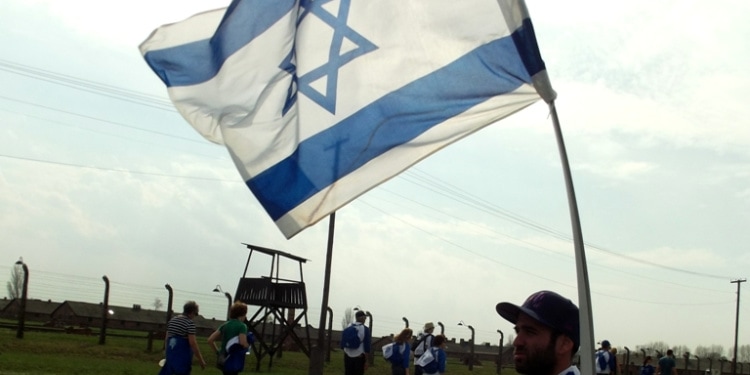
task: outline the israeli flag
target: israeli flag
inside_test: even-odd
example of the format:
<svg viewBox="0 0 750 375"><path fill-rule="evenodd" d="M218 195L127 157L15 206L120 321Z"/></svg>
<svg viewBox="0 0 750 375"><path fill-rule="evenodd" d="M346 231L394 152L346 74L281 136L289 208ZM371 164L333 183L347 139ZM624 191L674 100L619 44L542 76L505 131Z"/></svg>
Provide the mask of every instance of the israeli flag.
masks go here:
<svg viewBox="0 0 750 375"><path fill-rule="evenodd" d="M549 83L523 0L234 0L228 8L198 14L184 21L160 27L139 47L149 65L168 87L169 95L184 118L208 140L225 145L245 182L287 239L438 150L541 99L552 101L555 95Z"/></svg>

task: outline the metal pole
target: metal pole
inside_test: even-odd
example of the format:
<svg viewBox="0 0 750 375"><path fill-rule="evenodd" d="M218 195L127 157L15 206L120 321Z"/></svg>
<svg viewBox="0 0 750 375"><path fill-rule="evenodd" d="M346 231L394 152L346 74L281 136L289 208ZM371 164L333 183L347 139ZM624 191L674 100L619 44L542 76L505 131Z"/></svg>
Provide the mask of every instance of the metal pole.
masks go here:
<svg viewBox="0 0 750 375"><path fill-rule="evenodd" d="M497 331L500 335L499 348L497 364L496 374L501 374L502 366L503 345L503 341L504 337L503 333L499 328Z"/></svg>
<svg viewBox="0 0 750 375"><path fill-rule="evenodd" d="M224 294L228 301L227 314L227 320L231 319L230 318L230 312L232 304L232 296L228 292L224 292Z"/></svg>
<svg viewBox="0 0 750 375"><path fill-rule="evenodd" d="M19 316L17 332L17 338L22 339L24 338L25 320L26 309L28 294L28 287L29 271L27 266L21 259L14 264L21 266L24 273L24 277L19 309Z"/></svg>
<svg viewBox="0 0 750 375"><path fill-rule="evenodd" d="M333 310L332 310L331 306L327 307L328 319L327 337L328 336L326 351L326 362L330 362L331 351L332 335Z"/></svg>
<svg viewBox="0 0 750 375"><path fill-rule="evenodd" d="M444 335L444 324L442 322L438 322L438 326L439 325L441 329L440 334L443 335Z"/></svg>
<svg viewBox="0 0 750 375"><path fill-rule="evenodd" d="M173 312L173 290L170 284L165 284L165 287L168 291L168 301L166 317L166 323L168 323L171 319Z"/></svg>
<svg viewBox="0 0 750 375"><path fill-rule="evenodd" d="M738 334L739 318L740 296L740 287L741 283L746 281L746 279L738 279L736 280L732 280L731 283L736 283L737 285L736 313L735 328L734 345L734 349L732 370L732 374L736 375L737 367L738 343Z"/></svg>
<svg viewBox="0 0 750 375"><path fill-rule="evenodd" d="M555 132L564 175L569 207L576 261L579 308L580 315L579 320L581 334L580 339L580 346L581 374L594 374L594 335L590 289L582 231L571 172L563 137L554 101L549 101L549 106Z"/></svg>
<svg viewBox="0 0 750 375"><path fill-rule="evenodd" d="M696 355L694 355L696 359L696 368L699 372L700 370L700 357Z"/></svg>
<svg viewBox="0 0 750 375"><path fill-rule="evenodd" d="M468 325L468 327L471 331L471 351L469 363L469 371L473 371L473 365L475 350L475 332L474 328L470 325Z"/></svg>
<svg viewBox="0 0 750 375"><path fill-rule="evenodd" d="M405 323L405 328L408 328L409 326L409 322L407 318L406 317L402 317L402 319Z"/></svg>
<svg viewBox="0 0 750 375"><path fill-rule="evenodd" d="M369 318L370 344L370 350L368 354L368 359L369 365L373 365L374 363L374 349L371 344L372 344L373 321L373 316L369 311L365 311L366 316Z"/></svg>
<svg viewBox="0 0 750 375"><path fill-rule="evenodd" d="M627 346L623 346L626 351L625 365L627 370L627 374L629 375L630 373L630 350ZM644 358L645 360L645 357Z"/></svg>
<svg viewBox="0 0 750 375"><path fill-rule="evenodd" d="M106 275L102 277L105 283L105 289L104 300L102 308L102 323L100 331L99 344L104 346L106 338L106 332L108 313L108 306L109 288L110 286L108 277Z"/></svg>
<svg viewBox="0 0 750 375"><path fill-rule="evenodd" d="M470 350L469 367L469 371L473 371L474 346L474 338L475 334L474 329L471 325L467 325L462 321L461 321L457 324L460 326L467 326L471 331L471 341Z"/></svg>
<svg viewBox="0 0 750 375"><path fill-rule="evenodd" d="M324 276L322 302L318 334L317 341L317 345L311 349L309 371L309 375L323 375L324 365L323 354L323 350L325 343L325 331L322 329L325 325L325 314L322 313L328 306L332 257L335 223L335 211L329 215L329 222L328 241L326 257L326 262Z"/></svg>

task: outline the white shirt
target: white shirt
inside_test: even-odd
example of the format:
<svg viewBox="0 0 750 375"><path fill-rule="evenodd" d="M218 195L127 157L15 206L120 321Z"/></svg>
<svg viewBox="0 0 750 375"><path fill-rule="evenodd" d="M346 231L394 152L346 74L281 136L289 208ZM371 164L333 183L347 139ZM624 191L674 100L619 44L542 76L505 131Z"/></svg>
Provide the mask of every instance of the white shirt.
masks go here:
<svg viewBox="0 0 750 375"><path fill-rule="evenodd" d="M563 371L558 374L559 375L581 375L579 370L576 366L572 365L570 367Z"/></svg>

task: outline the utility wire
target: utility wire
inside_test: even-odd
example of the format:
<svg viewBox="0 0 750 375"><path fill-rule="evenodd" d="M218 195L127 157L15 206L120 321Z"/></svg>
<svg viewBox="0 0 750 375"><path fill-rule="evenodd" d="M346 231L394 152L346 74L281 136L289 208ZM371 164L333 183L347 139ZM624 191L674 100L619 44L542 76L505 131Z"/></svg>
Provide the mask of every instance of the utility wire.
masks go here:
<svg viewBox="0 0 750 375"><path fill-rule="evenodd" d="M0 157L48 164L70 167L83 168L90 169L113 172L126 173L140 175L156 176L163 177L210 181L233 182L239 182L239 179L225 179L208 177L190 176L176 175L161 173L146 172L124 169L110 168L94 166L88 166L77 164L60 162L24 157L0 154Z"/></svg>
<svg viewBox="0 0 750 375"><path fill-rule="evenodd" d="M468 206L486 213L502 217L509 221L561 240L572 241L572 237L564 233L527 219L522 216L500 207L484 199L475 196L458 187L427 173L412 167L400 175L407 181ZM121 100L164 109L168 106L173 112L174 109L169 102L157 96L141 93L28 66L0 59L0 70L73 88ZM598 245L586 242L586 246L610 255L689 275L725 280L726 276L686 270L661 264L615 252ZM193 142L206 142L119 123L3 96L0 96L3 99L43 108L50 110L125 127L132 129ZM65 163L0 154L2 157L68 166L138 174L202 180L233 181L220 179L185 176L181 176L88 166Z"/></svg>
<svg viewBox="0 0 750 375"><path fill-rule="evenodd" d="M12 98L0 95L0 99L20 103L53 111L79 117L102 122L130 129L135 130L182 140L201 144L205 144L207 141L203 140L179 136L172 134L160 132L148 129L141 128L126 124L91 116L47 106L22 100Z"/></svg>
<svg viewBox="0 0 750 375"><path fill-rule="evenodd" d="M561 232L544 226L513 212L500 208L493 203L479 197L474 196L455 186L435 176L419 170L412 168L415 171L408 170L404 173L408 176L417 173L424 175L416 178L424 182L429 185L422 185L417 183L417 185L424 186L447 198L457 200L484 212L498 215L510 221L526 227L565 241L569 242L573 241L572 237ZM729 277L725 275L718 275L686 270L649 261L645 259L628 256L624 254L615 252L598 245L588 242L584 242L585 246L608 254L632 261L648 264L652 266L690 275L725 280ZM461 200L465 197L466 201ZM407 179L407 181L414 182Z"/></svg>
<svg viewBox="0 0 750 375"><path fill-rule="evenodd" d="M7 60L0 59L0 71L4 71L10 73L63 86L70 88L125 101L171 112L177 112L170 101L162 97L134 91L71 76L12 62Z"/></svg>

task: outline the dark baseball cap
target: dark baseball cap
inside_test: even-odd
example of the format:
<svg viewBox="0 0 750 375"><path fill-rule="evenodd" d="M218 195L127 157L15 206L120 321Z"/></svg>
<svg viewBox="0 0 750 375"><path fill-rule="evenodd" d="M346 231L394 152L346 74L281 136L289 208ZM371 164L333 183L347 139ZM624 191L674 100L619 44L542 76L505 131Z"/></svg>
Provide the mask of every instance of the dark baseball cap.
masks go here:
<svg viewBox="0 0 750 375"><path fill-rule="evenodd" d="M574 343L574 351L577 351L580 344L579 313L579 308L568 299L552 291L539 291L528 297L524 303L520 306L507 302L501 302L496 305L496 310L500 316L512 323L516 323L521 312L544 325L569 337Z"/></svg>

